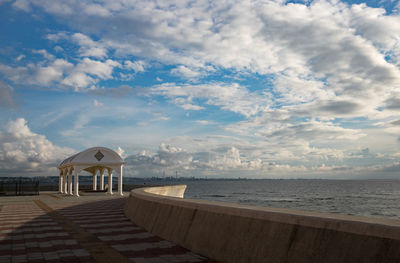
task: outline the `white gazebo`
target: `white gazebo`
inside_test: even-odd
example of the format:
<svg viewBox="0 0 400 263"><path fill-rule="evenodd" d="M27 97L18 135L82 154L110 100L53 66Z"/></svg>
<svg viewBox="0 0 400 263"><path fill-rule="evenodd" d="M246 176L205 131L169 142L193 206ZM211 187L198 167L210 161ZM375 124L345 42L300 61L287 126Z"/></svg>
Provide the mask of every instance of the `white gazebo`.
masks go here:
<svg viewBox="0 0 400 263"><path fill-rule="evenodd" d="M108 174L108 194L113 194L112 189L112 175L115 170L118 175L118 194L123 195L122 189L123 161L119 154L112 150L104 147L93 147L73 155L62 161L58 167L59 171L59 192L62 193L72 195L79 196L79 178L78 174L83 170L93 174L93 190L97 190L97 172L100 172L100 190L104 190L104 174L106 170ZM74 187L72 183L72 175L74 175Z"/></svg>

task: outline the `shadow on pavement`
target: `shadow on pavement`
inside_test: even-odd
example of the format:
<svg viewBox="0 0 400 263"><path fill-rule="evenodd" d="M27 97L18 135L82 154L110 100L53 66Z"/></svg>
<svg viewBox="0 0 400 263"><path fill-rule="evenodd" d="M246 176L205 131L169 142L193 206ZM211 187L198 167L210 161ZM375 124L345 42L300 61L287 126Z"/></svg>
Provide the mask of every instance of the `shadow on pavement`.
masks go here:
<svg viewBox="0 0 400 263"><path fill-rule="evenodd" d="M56 194L52 194L18 200L14 198L9 202L1 200L2 207L0 213L0 262L148 262L213 262L208 259L191 252L170 242L153 235L129 220L123 213L123 208L126 198L106 197L84 197L77 198ZM93 200L97 198L101 198L104 200Z"/></svg>

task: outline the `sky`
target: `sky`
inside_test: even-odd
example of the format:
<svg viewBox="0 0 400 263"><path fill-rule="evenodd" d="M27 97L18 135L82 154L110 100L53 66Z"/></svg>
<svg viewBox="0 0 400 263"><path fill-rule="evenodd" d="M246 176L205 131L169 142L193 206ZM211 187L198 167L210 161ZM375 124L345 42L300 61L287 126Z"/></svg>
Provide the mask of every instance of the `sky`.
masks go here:
<svg viewBox="0 0 400 263"><path fill-rule="evenodd" d="M0 176L36 176L58 175L56 165L74 153L96 146L105 146L117 151L127 161L123 172L127 176L144 177L173 175L215 178L239 177L258 178L310 178L351 179L366 178L383 179L400 177L400 4L398 0L366 1L317 1L249 0L197 1L175 0L168 1L90 0L0 0Z"/></svg>

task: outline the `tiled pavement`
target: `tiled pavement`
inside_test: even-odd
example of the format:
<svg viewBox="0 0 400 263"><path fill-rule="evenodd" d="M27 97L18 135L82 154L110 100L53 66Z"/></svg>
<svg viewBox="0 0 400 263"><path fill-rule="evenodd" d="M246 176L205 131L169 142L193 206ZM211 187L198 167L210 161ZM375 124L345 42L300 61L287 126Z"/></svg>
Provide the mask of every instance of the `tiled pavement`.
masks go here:
<svg viewBox="0 0 400 263"><path fill-rule="evenodd" d="M0 197L0 263L5 262L144 262L148 263L165 262L212 262L212 261L158 237L137 226L124 216L123 208L126 198L118 198L117 196L93 195L82 196L78 198L49 193L28 197Z"/></svg>

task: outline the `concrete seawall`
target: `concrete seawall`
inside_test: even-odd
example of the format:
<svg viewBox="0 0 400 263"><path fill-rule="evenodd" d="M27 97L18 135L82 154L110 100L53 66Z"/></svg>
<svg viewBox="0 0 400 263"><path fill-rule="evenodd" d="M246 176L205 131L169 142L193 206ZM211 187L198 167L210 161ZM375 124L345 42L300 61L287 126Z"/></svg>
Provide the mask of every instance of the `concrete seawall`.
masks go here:
<svg viewBox="0 0 400 263"><path fill-rule="evenodd" d="M190 250L221 262L294 262L298 263L303 262L342 263L369 262L396 263L400 262L400 220L381 219L281 209L268 208L182 198L186 187L185 185L134 189L125 204L125 214L134 222L154 234L178 244Z"/></svg>

